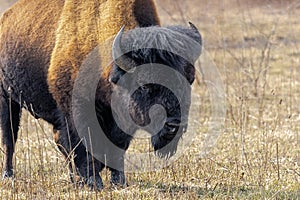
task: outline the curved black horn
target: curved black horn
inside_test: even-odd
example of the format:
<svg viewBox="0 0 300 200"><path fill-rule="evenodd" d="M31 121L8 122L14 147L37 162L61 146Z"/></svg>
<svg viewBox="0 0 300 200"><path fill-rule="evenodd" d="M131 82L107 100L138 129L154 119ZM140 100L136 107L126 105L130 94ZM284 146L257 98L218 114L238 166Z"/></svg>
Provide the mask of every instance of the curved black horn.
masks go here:
<svg viewBox="0 0 300 200"><path fill-rule="evenodd" d="M112 52L113 60L116 61L119 57L123 55L123 53L121 47L121 39L125 29L125 26L123 26L116 36L113 42L112 48Z"/></svg>
<svg viewBox="0 0 300 200"><path fill-rule="evenodd" d="M123 70L127 72L132 72L132 68L133 70L136 66L136 63L131 59L124 54L128 53L122 49L121 41L123 34L125 30L125 26L123 26L116 36L113 42L112 49L112 55L114 63L120 67Z"/></svg>
<svg viewBox="0 0 300 200"><path fill-rule="evenodd" d="M195 30L199 32L196 26L191 22L189 22L190 27Z"/></svg>
<svg viewBox="0 0 300 200"><path fill-rule="evenodd" d="M197 27L191 22L189 22L189 24L192 30L194 30L200 38L201 41L201 35Z"/></svg>

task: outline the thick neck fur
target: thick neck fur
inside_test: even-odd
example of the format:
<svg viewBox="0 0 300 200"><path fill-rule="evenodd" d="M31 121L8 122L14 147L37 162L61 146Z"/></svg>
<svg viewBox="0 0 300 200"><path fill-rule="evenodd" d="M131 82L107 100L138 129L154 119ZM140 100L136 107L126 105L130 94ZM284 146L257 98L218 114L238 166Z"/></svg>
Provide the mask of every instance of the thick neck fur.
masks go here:
<svg viewBox="0 0 300 200"><path fill-rule="evenodd" d="M82 1L74 0L66 0L64 6L60 20L58 29L56 32L56 45L52 56L53 64L51 68L55 65L60 56L62 59L75 57L71 64L77 64L76 60L80 60L98 43L102 43L108 39L116 35L121 28L121 27L125 25L127 30L140 26L145 26L158 25L160 24L153 0L86 0Z"/></svg>
<svg viewBox="0 0 300 200"><path fill-rule="evenodd" d="M48 82L50 90L57 102L64 101L60 96L65 96L65 93L72 94L72 86L77 75L79 69L82 62L90 51L99 44L105 43L108 39L112 39L125 24L127 30L140 27L160 25L155 6L153 0L66 0L61 15L56 33L55 47L52 53L51 62L48 73ZM107 48L100 48L101 65L102 71L107 71L106 67L108 66L112 59L111 54L111 45L106 45ZM63 87L65 91L59 90ZM63 82L63 86L59 85Z"/></svg>

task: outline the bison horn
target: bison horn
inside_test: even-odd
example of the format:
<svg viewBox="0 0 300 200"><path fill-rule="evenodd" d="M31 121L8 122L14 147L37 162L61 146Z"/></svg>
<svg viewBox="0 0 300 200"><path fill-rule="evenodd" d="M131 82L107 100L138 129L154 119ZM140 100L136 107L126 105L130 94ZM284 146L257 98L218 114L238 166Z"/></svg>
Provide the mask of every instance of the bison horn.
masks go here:
<svg viewBox="0 0 300 200"><path fill-rule="evenodd" d="M189 22L190 27L195 30L198 31L197 27L191 22Z"/></svg>
<svg viewBox="0 0 300 200"><path fill-rule="evenodd" d="M133 70L136 66L136 63L132 59L125 55L128 52L124 51L123 52L121 41L123 34L125 30L125 26L123 26L116 36L113 42L112 49L112 55L114 63L118 66L123 70L127 72L133 72Z"/></svg>
<svg viewBox="0 0 300 200"><path fill-rule="evenodd" d="M191 22L189 22L189 24L192 30L194 30L200 38L201 41L201 35L197 27Z"/></svg>

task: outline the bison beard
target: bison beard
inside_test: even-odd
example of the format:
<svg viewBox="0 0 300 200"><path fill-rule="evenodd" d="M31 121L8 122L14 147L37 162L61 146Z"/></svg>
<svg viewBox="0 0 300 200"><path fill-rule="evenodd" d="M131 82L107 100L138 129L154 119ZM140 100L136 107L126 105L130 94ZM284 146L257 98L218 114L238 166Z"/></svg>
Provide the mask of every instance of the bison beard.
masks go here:
<svg viewBox="0 0 300 200"><path fill-rule="evenodd" d="M155 105L161 105L165 109L166 115L165 124L161 130L157 133L152 130L146 130L152 134L151 141L154 148L155 152L159 157L164 158L168 158L175 154L177 149L177 145L182 135L185 131L187 126L187 121L186 121L188 113L185 113L185 116L182 115L180 104L178 100L174 94L169 89L159 85L153 84L147 84L142 87L135 92L132 97L132 101L135 106L132 106L131 111L131 115L134 121L141 126L145 126L151 123L149 115L149 110ZM155 117L159 117L160 113L156 113ZM189 98L184 100L189 102ZM189 107L189 103L185 105Z"/></svg>
<svg viewBox="0 0 300 200"><path fill-rule="evenodd" d="M116 90L126 90L123 85L118 85L118 80L130 70L142 64L159 63L168 66L181 74L192 84L195 72L193 64L200 54L201 48L201 37L198 31L194 26L188 27L175 26L167 27L160 27L153 0L108 0L104 6L97 1L89 0L80 1L44 0L29 1L25 0L20 0L1 17L0 50L1 69L0 74L0 115L2 138L5 154L3 178L12 177L13 173L12 159L20 121L21 109L25 108L37 118L41 118L54 126L54 137L59 149L66 158L71 159L70 154L74 153L75 170L70 166L71 181L76 181L79 174L79 179L92 188L102 189L103 185L99 172L105 167L105 163L101 162L93 157L86 149L78 135L78 130L74 122L75 118L83 119L82 128L91 127L95 124L99 124L107 137L117 146L125 151L120 153L108 152L108 161L116 163L116 168L107 167L111 170L111 184L127 185L124 173L124 153L130 143L134 129L128 134L119 128L113 116L113 109L110 104L112 93ZM152 135L152 144L158 155L162 157L172 156L176 151L177 144L186 127L190 99L184 100L187 112L182 112L182 107L178 106L178 101L172 92L167 88L154 84L141 86L130 98L130 115L135 122L141 126L149 124L149 109L155 104L160 104L166 109L167 117L164 127L160 132ZM114 45L110 47L114 51L99 51L101 59L100 76L95 99L86 100L78 98L74 103L82 108L81 112L74 112L72 106L72 92L74 83L81 65L85 58L95 46L115 35L124 24L129 31L123 35L123 28L115 38ZM156 44L181 49L180 53L187 54L190 59L186 59L167 51L150 48L132 49L133 45L138 43ZM95 105L97 121L89 121L86 117L87 113L94 112L89 105ZM189 40L198 41L198 47L191 52ZM107 68L105 63L114 57L114 63ZM175 141L169 149L163 149L171 141ZM140 74L141 77L147 78L152 74ZM182 93L183 97L192 92L189 90ZM90 80L88 74L85 80ZM179 36L188 36L185 39Z"/></svg>

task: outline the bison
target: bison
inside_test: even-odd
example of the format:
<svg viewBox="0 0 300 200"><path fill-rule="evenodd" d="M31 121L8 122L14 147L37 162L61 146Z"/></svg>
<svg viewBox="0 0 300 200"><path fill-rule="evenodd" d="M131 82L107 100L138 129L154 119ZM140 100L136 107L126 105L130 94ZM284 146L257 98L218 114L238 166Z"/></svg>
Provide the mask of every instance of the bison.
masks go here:
<svg viewBox="0 0 300 200"><path fill-rule="evenodd" d="M111 172L111 184L125 185L126 181L124 173L124 154L133 138L135 127L128 134L117 125L115 115L120 114L111 105L112 93L129 89L118 82L122 77L145 64L153 64L157 63L168 66L178 72L192 85L195 74L194 63L201 53L201 35L195 26L190 23L190 27L178 26L161 27L153 0L108 0L104 1L92 0L20 0L4 13L1 19L0 36L0 91L1 95L0 102L2 139L5 155L3 178L13 177L12 159L17 138L22 108L27 109L34 117L43 119L53 125L54 139L59 149L67 159L73 159L75 170L70 166L70 176L72 182L77 177L90 187L101 189L103 185L100 173L103 168L108 167ZM176 151L176 146L186 127L190 101L189 96L192 90L182 91L178 84L178 91L182 98L186 98L184 107L188 109L181 108L178 99L170 89L158 84L143 84L130 96L129 109L131 119L142 128L151 122L149 111L153 105L159 104L165 108L166 118L163 126L159 132L152 135L152 144L158 155L165 157L172 156ZM111 38L115 38L113 44L106 49L102 48L98 49L99 55L101 61L98 67L100 72L94 100L85 102L72 100L75 81L83 63L93 49ZM90 103L94 105L98 123L108 139L120 149L125 151L113 152L103 150L109 160L117 164L112 166L93 156L93 152L87 151L87 147L78 133L78 128L75 122L77 118L84 119L82 123L84 128L92 126L92 122L85 116L90 111L83 106ZM186 57L167 50L171 46L175 48L179 47L181 53L187 54ZM153 48L132 48L136 43L145 43ZM74 103L84 108L79 112L73 110ZM141 71L139 75L143 79L152 75ZM175 141L171 148L162 150L171 140ZM197 41L197 48L192 48L188 40ZM94 74L86 73L85 80L91 80ZM105 150L106 143L101 140L98 144ZM170 80L177 77L165 77Z"/></svg>

